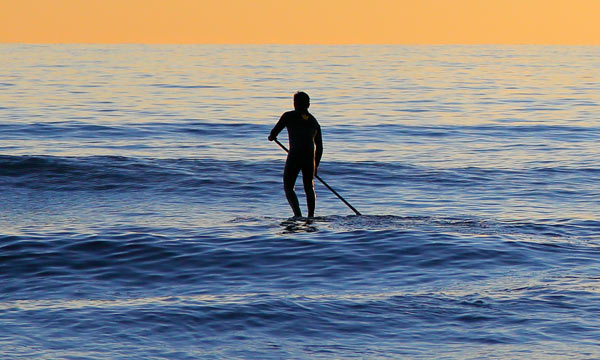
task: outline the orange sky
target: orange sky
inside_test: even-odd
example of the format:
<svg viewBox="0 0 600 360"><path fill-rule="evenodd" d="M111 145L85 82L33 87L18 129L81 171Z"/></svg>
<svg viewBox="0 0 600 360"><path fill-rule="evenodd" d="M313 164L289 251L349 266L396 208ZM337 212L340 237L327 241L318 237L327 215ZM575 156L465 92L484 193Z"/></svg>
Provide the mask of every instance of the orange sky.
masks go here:
<svg viewBox="0 0 600 360"><path fill-rule="evenodd" d="M600 44L600 0L0 0L0 42L35 43L249 43L335 44L362 43L397 44Z"/></svg>

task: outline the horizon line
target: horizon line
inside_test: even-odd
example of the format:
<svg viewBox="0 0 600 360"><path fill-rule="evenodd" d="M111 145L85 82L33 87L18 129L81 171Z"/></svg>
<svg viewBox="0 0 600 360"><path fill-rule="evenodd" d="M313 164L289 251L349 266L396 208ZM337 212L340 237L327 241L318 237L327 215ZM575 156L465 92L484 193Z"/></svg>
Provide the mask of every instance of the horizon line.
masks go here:
<svg viewBox="0 0 600 360"><path fill-rule="evenodd" d="M269 42L239 42L241 43L225 42L221 43L217 42L141 42L49 42L27 42L5 41L0 41L0 45L212 45L225 46L223 45L241 46L245 45L250 46L262 46L266 45L283 46L357 46L362 45L385 46L600 46L600 43L530 43L526 42L520 43L462 43L458 42L454 43L377 43L318 43L291 42L287 43Z"/></svg>

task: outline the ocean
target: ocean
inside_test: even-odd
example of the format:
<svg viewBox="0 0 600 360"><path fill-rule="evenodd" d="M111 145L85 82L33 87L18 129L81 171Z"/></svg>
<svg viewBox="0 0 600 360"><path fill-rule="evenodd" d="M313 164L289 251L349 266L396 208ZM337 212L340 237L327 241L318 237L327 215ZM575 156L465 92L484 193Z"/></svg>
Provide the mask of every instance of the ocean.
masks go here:
<svg viewBox="0 0 600 360"><path fill-rule="evenodd" d="M599 359L600 355L600 46L504 46L80 45L34 45L0 44L0 358L10 359ZM357 216L318 181L316 218L311 222L294 219L283 192L282 179L285 152L266 138L281 114L293 108L292 95L301 89L311 96L311 111L321 124L325 151L318 174L364 215ZM300 178L296 185L303 213L307 213ZM278 139L287 144L285 129Z"/></svg>

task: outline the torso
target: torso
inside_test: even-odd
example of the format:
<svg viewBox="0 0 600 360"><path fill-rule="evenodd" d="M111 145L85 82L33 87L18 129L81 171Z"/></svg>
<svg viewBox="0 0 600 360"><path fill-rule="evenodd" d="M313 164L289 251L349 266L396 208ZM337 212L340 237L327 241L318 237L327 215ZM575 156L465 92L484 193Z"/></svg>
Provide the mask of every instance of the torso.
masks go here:
<svg viewBox="0 0 600 360"><path fill-rule="evenodd" d="M286 125L288 133L290 148L290 154L306 155L310 154L314 156L315 145L314 140L319 128L319 125L316 119L309 113L305 113L301 114L296 111L291 111L284 114L287 118Z"/></svg>

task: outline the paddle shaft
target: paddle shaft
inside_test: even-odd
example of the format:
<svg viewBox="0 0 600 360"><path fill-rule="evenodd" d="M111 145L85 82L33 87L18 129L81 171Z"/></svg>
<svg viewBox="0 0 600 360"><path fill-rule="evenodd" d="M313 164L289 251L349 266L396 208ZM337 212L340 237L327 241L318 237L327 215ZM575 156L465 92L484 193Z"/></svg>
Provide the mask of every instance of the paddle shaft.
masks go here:
<svg viewBox="0 0 600 360"><path fill-rule="evenodd" d="M363 215L349 203L337 192L322 179L317 175L314 176L324 185L335 195L346 205L357 215ZM275 137L274 141L285 151L289 153L289 150L280 142Z"/></svg>

